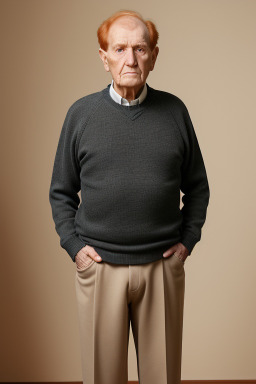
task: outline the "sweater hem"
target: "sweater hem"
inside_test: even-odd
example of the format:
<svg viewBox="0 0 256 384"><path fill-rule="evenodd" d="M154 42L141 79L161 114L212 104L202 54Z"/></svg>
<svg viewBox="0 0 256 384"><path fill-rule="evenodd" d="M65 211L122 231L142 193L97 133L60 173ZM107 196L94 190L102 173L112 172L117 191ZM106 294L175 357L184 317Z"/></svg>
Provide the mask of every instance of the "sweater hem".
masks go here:
<svg viewBox="0 0 256 384"><path fill-rule="evenodd" d="M137 253L139 252L127 253L119 253L111 251L95 246L94 247L95 251L100 255L103 261L115 264L120 264L124 265L127 264L143 264L153 262L163 258L164 260L163 253L169 248L165 246L158 249Z"/></svg>

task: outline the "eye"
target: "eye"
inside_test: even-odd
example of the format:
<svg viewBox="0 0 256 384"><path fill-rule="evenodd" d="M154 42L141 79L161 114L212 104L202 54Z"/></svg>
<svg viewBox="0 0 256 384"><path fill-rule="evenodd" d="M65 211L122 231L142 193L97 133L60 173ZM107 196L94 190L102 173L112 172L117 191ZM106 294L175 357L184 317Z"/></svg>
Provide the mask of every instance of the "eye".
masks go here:
<svg viewBox="0 0 256 384"><path fill-rule="evenodd" d="M120 48L117 48L116 51L118 52L124 49Z"/></svg>
<svg viewBox="0 0 256 384"><path fill-rule="evenodd" d="M142 51L143 53L144 49L139 47L138 49L141 53Z"/></svg>

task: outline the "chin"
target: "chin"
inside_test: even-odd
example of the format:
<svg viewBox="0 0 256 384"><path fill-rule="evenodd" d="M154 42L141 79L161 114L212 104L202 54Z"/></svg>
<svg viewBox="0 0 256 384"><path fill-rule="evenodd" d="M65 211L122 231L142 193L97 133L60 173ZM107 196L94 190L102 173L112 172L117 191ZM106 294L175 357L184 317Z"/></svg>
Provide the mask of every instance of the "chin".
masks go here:
<svg viewBox="0 0 256 384"><path fill-rule="evenodd" d="M124 80L122 81L122 85L125 86L138 86L143 84L143 83L141 79L127 79L126 81Z"/></svg>

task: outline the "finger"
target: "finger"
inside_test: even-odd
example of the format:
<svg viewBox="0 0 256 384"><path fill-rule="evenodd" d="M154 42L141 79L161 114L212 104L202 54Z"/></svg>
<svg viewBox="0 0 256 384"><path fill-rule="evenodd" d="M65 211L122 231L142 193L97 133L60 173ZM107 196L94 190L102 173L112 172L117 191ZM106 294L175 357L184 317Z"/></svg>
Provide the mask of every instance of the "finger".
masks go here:
<svg viewBox="0 0 256 384"><path fill-rule="evenodd" d="M96 261L100 261L103 259L100 256L95 250L92 246L86 245L87 249L86 247L86 254L94 260Z"/></svg>
<svg viewBox="0 0 256 384"><path fill-rule="evenodd" d="M92 258L88 255L86 253L86 256L81 258L78 263L77 262L78 267L85 267L89 265L90 265L91 261L92 263Z"/></svg>
<svg viewBox="0 0 256 384"><path fill-rule="evenodd" d="M91 248L90 253L90 257L93 259L97 262L102 261L102 259L98 253L96 252L94 248Z"/></svg>
<svg viewBox="0 0 256 384"><path fill-rule="evenodd" d="M175 250L171 248L169 249L163 253L163 257L168 257L174 253L175 251Z"/></svg>

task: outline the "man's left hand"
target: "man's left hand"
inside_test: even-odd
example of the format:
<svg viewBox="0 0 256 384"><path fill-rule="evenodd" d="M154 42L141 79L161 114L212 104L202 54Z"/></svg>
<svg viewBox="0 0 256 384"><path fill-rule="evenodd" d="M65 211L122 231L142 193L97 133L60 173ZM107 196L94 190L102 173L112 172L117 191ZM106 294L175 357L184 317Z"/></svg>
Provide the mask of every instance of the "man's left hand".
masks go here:
<svg viewBox="0 0 256 384"><path fill-rule="evenodd" d="M179 257L181 261L185 262L185 261L189 254L189 250L181 243L180 242L173 245L173 246L166 251L164 252L163 257L168 257L175 253L176 253L177 257Z"/></svg>

